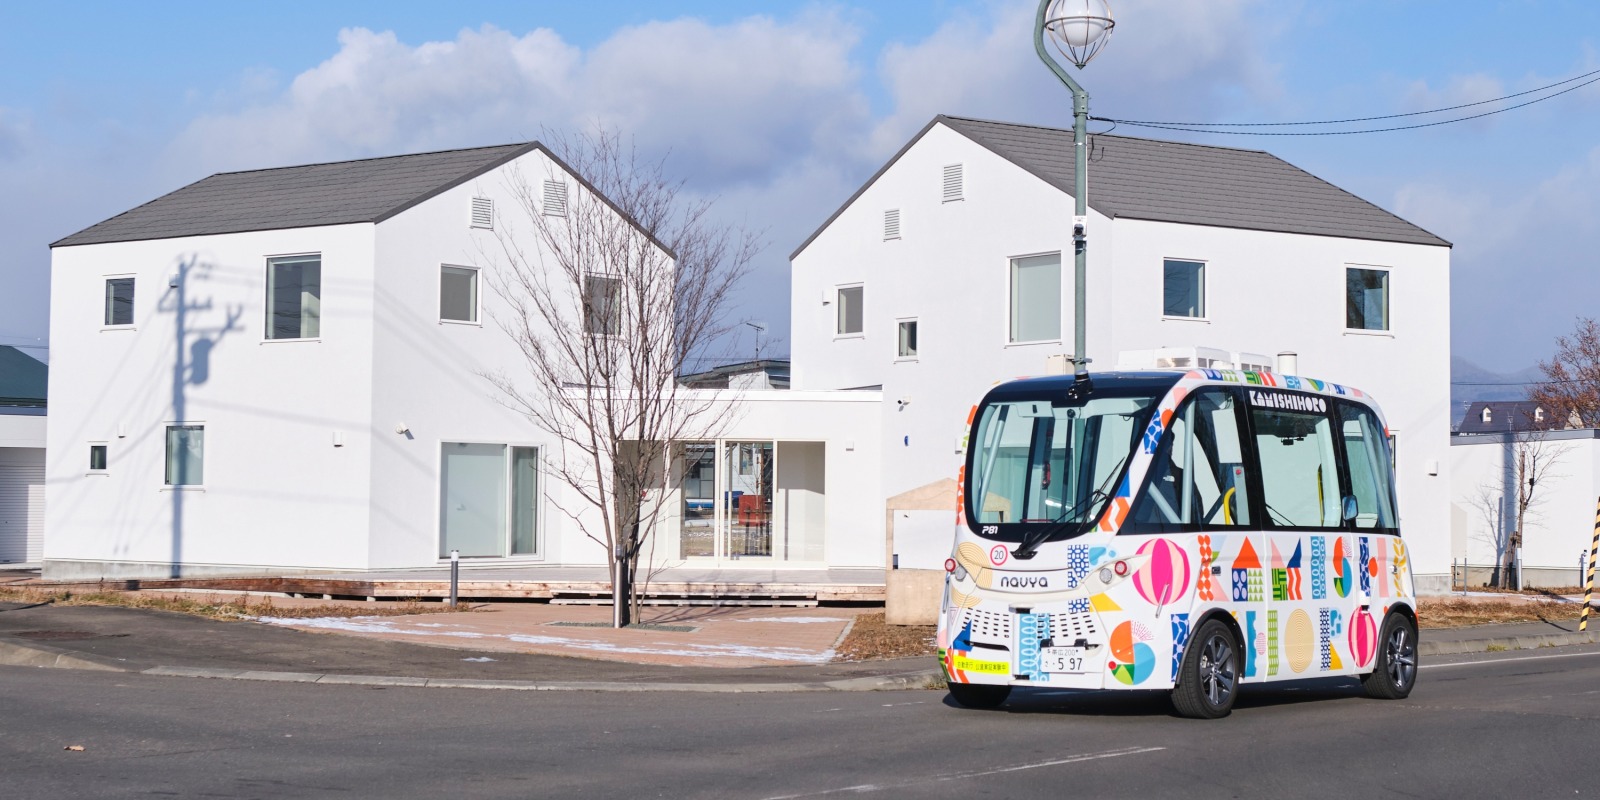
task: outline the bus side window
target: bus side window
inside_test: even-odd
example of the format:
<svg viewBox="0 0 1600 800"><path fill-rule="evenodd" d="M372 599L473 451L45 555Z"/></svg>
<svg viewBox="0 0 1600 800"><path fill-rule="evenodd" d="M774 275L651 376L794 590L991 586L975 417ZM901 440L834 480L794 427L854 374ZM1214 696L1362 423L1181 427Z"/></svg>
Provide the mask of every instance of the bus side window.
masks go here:
<svg viewBox="0 0 1600 800"><path fill-rule="evenodd" d="M1390 460L1382 427L1369 410L1340 403L1339 414L1351 484L1357 507L1353 523L1358 529L1392 529L1396 527L1393 498L1391 494Z"/></svg>
<svg viewBox="0 0 1600 800"><path fill-rule="evenodd" d="M1145 487L1130 514L1130 532L1152 532L1177 528L1250 525L1247 480L1234 395L1226 390L1200 390L1175 413L1162 444L1155 455Z"/></svg>

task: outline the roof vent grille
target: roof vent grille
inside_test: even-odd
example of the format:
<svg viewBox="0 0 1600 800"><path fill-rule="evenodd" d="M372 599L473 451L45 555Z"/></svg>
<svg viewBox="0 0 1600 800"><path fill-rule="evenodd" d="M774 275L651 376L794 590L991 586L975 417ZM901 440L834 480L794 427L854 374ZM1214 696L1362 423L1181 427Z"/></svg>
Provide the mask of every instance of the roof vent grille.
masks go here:
<svg viewBox="0 0 1600 800"><path fill-rule="evenodd" d="M543 186L543 212L545 216L564 217L568 216L568 188L566 182L554 180L545 180Z"/></svg>
<svg viewBox="0 0 1600 800"><path fill-rule="evenodd" d="M493 202L490 198L474 197L471 202L471 228L493 229Z"/></svg>
<svg viewBox="0 0 1600 800"><path fill-rule="evenodd" d="M959 201L963 199L964 180L964 173L963 164L949 164L943 167L942 194L942 202Z"/></svg>
<svg viewBox="0 0 1600 800"><path fill-rule="evenodd" d="M884 222L883 237L885 241L892 240L897 240L901 238L901 213L899 209L892 209L884 211Z"/></svg>

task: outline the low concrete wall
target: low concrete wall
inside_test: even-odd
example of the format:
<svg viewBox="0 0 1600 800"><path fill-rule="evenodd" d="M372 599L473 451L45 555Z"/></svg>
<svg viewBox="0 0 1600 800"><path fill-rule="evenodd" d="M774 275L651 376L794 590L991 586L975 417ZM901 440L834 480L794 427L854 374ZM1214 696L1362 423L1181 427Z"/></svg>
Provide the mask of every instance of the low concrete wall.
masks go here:
<svg viewBox="0 0 1600 800"><path fill-rule="evenodd" d="M886 619L889 624L902 625L936 625L945 575L943 571L913 569L909 570L889 570L886 583Z"/></svg>
<svg viewBox="0 0 1600 800"><path fill-rule="evenodd" d="M906 625L936 625L945 573L939 570L927 569L896 569L894 560L896 511L953 511L956 504L956 485L954 480L944 479L886 499L886 595L885 610L887 624Z"/></svg>

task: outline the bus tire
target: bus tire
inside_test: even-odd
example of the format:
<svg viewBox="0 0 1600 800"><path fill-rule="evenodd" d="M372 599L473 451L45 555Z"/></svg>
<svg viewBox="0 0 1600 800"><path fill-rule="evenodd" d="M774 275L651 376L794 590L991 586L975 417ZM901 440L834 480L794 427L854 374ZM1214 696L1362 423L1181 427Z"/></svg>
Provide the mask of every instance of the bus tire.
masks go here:
<svg viewBox="0 0 1600 800"><path fill-rule="evenodd" d="M1373 673L1362 676L1362 684L1367 696L1377 699L1403 699L1409 695L1416 682L1418 665L1416 627L1406 615L1395 611L1386 616L1380 634L1378 651L1375 657Z"/></svg>
<svg viewBox="0 0 1600 800"><path fill-rule="evenodd" d="M1231 712L1238 690L1238 680L1241 655L1237 637L1231 628L1220 619L1212 618L1203 623L1187 645L1179 673L1179 680L1171 695L1173 706L1180 716L1199 719L1214 719L1226 716Z"/></svg>
<svg viewBox="0 0 1600 800"><path fill-rule="evenodd" d="M946 681L949 691L954 700L963 707L984 710L995 709L1002 705L1008 697L1012 686L1005 685L971 684Z"/></svg>

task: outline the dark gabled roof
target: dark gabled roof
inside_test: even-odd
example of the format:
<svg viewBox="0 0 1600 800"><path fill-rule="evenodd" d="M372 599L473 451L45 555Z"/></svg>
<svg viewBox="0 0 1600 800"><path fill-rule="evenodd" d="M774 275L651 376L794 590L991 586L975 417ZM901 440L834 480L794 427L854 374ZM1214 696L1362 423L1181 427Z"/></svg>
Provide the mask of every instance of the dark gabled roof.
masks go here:
<svg viewBox="0 0 1600 800"><path fill-rule="evenodd" d="M1263 151L1101 134L1091 136L1089 205L1109 217L1450 247L1447 241L1383 209ZM1072 130L939 115L925 127L793 253L792 259L935 125L943 124L1069 195L1074 186Z"/></svg>
<svg viewBox="0 0 1600 800"><path fill-rule="evenodd" d="M1483 434L1563 429L1569 427L1556 413L1545 411L1540 416L1541 406L1533 401L1477 401L1469 406L1456 434ZM1485 408L1490 411L1490 419L1487 423L1482 420Z"/></svg>
<svg viewBox="0 0 1600 800"><path fill-rule="evenodd" d="M48 368L45 364L31 357L14 347L0 345L0 405L42 407L46 405Z"/></svg>
<svg viewBox="0 0 1600 800"><path fill-rule="evenodd" d="M532 141L527 143L215 174L59 240L52 247L345 224L378 222L542 146Z"/></svg>

